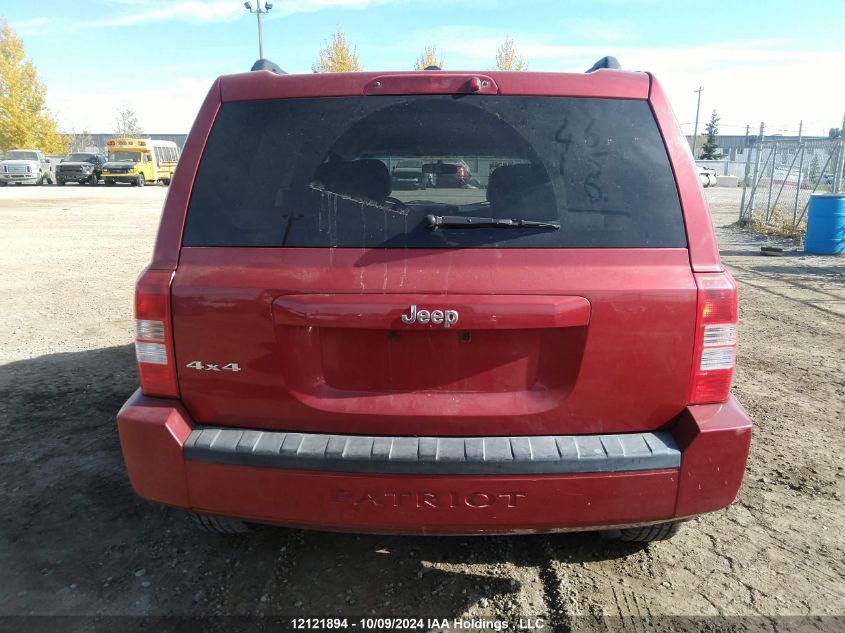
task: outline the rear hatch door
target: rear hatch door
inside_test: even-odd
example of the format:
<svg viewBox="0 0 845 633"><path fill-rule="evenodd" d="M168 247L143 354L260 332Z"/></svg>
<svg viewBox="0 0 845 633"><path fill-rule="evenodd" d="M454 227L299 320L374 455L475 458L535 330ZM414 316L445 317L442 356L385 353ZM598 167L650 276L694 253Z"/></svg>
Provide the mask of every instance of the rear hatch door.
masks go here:
<svg viewBox="0 0 845 633"><path fill-rule="evenodd" d="M398 95L224 103L208 142L191 199L179 265L171 290L179 384L183 401L197 422L251 428L355 434L441 435L579 434L652 430L667 425L686 405L693 341L696 298L678 196L666 153L647 101L487 95ZM424 173L436 174L446 165L467 163L474 178L468 183L422 191L393 190L390 174L402 160L421 160ZM431 228L431 215L487 220L485 227ZM492 226L491 220L532 220L547 223L544 228Z"/></svg>

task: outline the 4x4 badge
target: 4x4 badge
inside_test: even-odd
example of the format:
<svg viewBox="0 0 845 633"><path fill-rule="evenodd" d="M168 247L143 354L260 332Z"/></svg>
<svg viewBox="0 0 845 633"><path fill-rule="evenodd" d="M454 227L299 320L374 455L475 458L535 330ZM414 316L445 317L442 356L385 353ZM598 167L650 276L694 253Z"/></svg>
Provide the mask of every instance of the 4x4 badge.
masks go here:
<svg viewBox="0 0 845 633"><path fill-rule="evenodd" d="M443 327L448 328L457 323L459 319L459 315L458 311L453 309L418 310L416 305L411 304L409 314L402 313L401 318L402 322L406 324L412 324L416 322L423 325L431 324L436 325L443 325Z"/></svg>
<svg viewBox="0 0 845 633"><path fill-rule="evenodd" d="M198 370L213 371L226 371L239 372L242 370L237 362L231 362L221 366L221 364L204 363L201 361L196 360L189 363L185 367Z"/></svg>

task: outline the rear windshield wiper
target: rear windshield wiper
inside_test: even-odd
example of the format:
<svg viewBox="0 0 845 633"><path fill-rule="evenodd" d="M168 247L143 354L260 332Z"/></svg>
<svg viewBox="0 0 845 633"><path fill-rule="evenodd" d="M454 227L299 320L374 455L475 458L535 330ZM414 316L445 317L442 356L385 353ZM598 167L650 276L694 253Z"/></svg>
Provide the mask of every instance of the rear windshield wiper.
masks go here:
<svg viewBox="0 0 845 633"><path fill-rule="evenodd" d="M556 230L560 229L560 223L543 221L519 219L504 219L470 216L439 216L431 214L425 216L425 223L428 229L433 231L442 228L539 228Z"/></svg>

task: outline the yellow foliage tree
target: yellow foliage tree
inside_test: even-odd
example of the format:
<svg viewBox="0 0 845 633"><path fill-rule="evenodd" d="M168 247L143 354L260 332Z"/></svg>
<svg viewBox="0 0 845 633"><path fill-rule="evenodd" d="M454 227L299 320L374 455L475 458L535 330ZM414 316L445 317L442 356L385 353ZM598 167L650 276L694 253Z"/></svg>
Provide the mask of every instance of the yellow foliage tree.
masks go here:
<svg viewBox="0 0 845 633"><path fill-rule="evenodd" d="M507 37L497 51L495 60L497 69L504 71L523 71L528 69L528 65L524 57L517 51L511 38Z"/></svg>
<svg viewBox="0 0 845 633"><path fill-rule="evenodd" d="M343 31L339 27L332 37L331 43L327 43L320 51L317 61L312 66L312 71L316 73L333 72L352 72L364 70L359 61L357 49L349 44Z"/></svg>
<svg viewBox="0 0 845 633"><path fill-rule="evenodd" d="M46 87L39 80L33 63L25 57L23 43L4 18L0 23L0 151L18 148L39 149L48 154L61 154L67 151L68 141L67 137L59 133L57 123L53 115L45 106Z"/></svg>
<svg viewBox="0 0 845 633"><path fill-rule="evenodd" d="M436 66L442 69L444 68L444 64L442 56L438 52L435 45L432 44L425 47L422 55L416 61L414 67L415 70L423 70L431 66Z"/></svg>

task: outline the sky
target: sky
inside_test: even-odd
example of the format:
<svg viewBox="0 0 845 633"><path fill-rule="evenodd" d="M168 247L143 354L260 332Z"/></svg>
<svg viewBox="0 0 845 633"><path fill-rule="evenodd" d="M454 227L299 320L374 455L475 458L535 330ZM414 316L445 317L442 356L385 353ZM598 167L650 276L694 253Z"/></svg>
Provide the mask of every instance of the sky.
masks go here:
<svg viewBox="0 0 845 633"><path fill-rule="evenodd" d="M592 0L585 2L555 0L277 0L264 21L265 55L290 73L308 73L320 50L339 26L356 47L365 70L409 70L426 45L436 45L448 70L484 70L492 68L497 48L508 35L529 61L529 70L583 72L603 55L615 55L626 69L652 71L662 83L685 132L691 135L696 113L696 88L702 87L699 132L715 108L721 118L722 134L743 134L748 124L754 132L763 120L769 133L796 133L802 119L805 134L827 134L828 128L841 126L845 109L845 2L841 0L736 1ZM247 71L258 56L256 18L237 0L0 0L0 13L24 41L25 50L47 88L47 102L65 132L112 132L118 109L133 108L148 133L187 133L212 80L219 75Z"/></svg>

